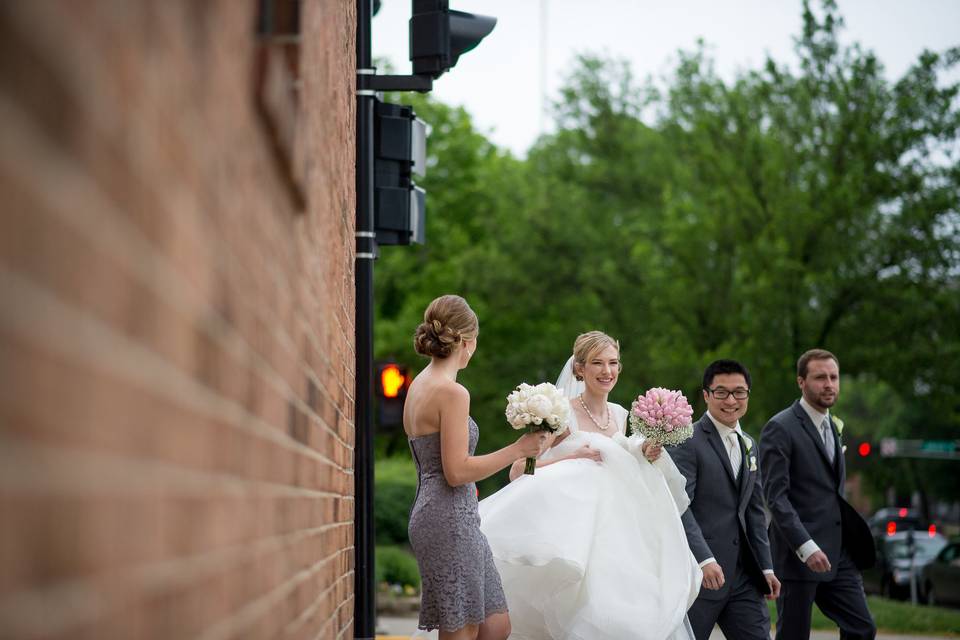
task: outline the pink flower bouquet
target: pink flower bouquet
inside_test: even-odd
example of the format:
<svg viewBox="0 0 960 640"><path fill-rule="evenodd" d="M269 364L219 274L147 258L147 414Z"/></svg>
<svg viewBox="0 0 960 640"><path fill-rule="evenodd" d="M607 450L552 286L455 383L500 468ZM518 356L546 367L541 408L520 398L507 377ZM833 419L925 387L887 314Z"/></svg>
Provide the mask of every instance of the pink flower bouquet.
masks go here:
<svg viewBox="0 0 960 640"><path fill-rule="evenodd" d="M692 420L693 410L686 398L681 392L662 388L653 388L637 397L632 406L629 416L629 423L633 433L663 445L677 445L691 437L693 433Z"/></svg>

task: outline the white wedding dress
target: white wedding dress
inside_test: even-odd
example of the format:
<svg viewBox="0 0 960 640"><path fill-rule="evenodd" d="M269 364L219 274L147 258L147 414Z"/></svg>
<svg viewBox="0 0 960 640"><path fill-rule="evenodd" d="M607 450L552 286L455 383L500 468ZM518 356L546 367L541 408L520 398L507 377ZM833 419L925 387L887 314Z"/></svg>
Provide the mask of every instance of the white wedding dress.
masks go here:
<svg viewBox="0 0 960 640"><path fill-rule="evenodd" d="M586 459L565 460L537 469L535 475L524 475L479 503L481 529L489 541L509 605L513 640L564 640L693 639L685 614L699 592L702 574L688 546L679 514L689 506L684 479L665 451L653 465L641 456L639 435L627 439L621 431L611 438L598 433L579 431L574 419L569 437L544 455L544 459L566 455L586 443L602 453L602 463ZM623 407L608 403L618 429L624 430L628 413Z"/></svg>

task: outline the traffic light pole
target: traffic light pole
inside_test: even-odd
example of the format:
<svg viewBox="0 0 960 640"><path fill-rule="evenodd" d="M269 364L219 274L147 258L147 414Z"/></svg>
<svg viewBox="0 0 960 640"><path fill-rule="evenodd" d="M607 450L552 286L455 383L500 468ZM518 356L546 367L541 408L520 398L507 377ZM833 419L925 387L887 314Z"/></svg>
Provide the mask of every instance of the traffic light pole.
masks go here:
<svg viewBox="0 0 960 640"><path fill-rule="evenodd" d="M354 637L359 640L374 640L376 619L376 591L374 567L373 460L373 265L377 253L375 209L375 123L376 91L431 91L433 80L455 64L460 54L473 48L493 29L497 19L449 10L448 0L414 0L411 22L411 58L414 74L405 76L377 76L372 66L371 27L374 0L357 0L356 52L357 72L356 99L356 250L355 273L356 312L355 321L355 433L354 456L355 490L355 526Z"/></svg>
<svg viewBox="0 0 960 640"><path fill-rule="evenodd" d="M373 470L373 269L376 252L374 221L374 117L375 93L362 82L367 75L373 75L371 47L372 0L357 0L356 56L357 60L356 147L356 250L355 273L356 312L355 323L355 426L354 463L355 493L354 638L372 640L375 635L376 613L375 608L376 590L374 569Z"/></svg>

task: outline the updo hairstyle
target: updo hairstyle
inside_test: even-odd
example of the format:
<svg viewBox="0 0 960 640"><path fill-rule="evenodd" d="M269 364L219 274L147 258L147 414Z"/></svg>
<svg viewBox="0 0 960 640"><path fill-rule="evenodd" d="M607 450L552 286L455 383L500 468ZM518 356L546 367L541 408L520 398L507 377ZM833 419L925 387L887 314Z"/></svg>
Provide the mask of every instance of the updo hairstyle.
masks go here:
<svg viewBox="0 0 960 640"><path fill-rule="evenodd" d="M456 295L444 295L433 300L424 312L424 321L417 327L414 337L414 345L417 353L428 357L447 358L452 354L456 345L462 341L475 338L478 334L478 318L464 298Z"/></svg>
<svg viewBox="0 0 960 640"><path fill-rule="evenodd" d="M619 354L620 349L619 342L603 332L597 331L592 331L579 335L576 339L573 348L573 362L571 363L572 371L577 381L583 381L583 377L578 371L578 364L581 369L592 356L609 346L613 346ZM622 370L622 364L618 366L618 370Z"/></svg>

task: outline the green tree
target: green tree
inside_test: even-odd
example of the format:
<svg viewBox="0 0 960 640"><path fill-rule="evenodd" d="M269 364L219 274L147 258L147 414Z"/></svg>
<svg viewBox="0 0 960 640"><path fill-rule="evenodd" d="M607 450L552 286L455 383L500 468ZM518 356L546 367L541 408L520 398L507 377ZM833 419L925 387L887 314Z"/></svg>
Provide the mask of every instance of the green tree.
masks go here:
<svg viewBox="0 0 960 640"><path fill-rule="evenodd" d="M938 88L936 71L956 62L956 51L944 58L927 52L902 80L890 87L875 56L856 47L843 48L836 39L841 22L829 1L821 21L805 6L803 35L798 40L799 74L769 59L763 71L743 74L730 87L717 78L701 53L684 56L662 104L658 125L674 155L675 169L663 195L663 222L644 239L650 261L646 273L661 286L681 280L685 286L666 302L678 317L686 310L686 337L705 357L734 352L753 363L763 395L757 405L767 413L797 394L791 366L798 353L815 345L835 349L848 373L871 372L897 389L939 388L955 398L958 390L935 366L938 353L958 347L953 335L917 331L921 327L938 327L958 317L943 292L956 289L958 172L947 154L957 146L957 87Z"/></svg>
<svg viewBox="0 0 960 640"><path fill-rule="evenodd" d="M844 375L857 391L838 405L852 436L948 436L960 425L960 212L958 86L941 80L960 61L960 49L924 53L902 78L890 83L873 53L840 43L842 22L832 1L815 11L805 3L796 69L772 60L727 82L718 77L702 48L685 54L662 86L636 83L626 63L585 56L576 65L556 104L557 132L540 140L523 161L495 148L473 127L467 113L418 96L410 99L432 128L429 144L427 245L384 249L376 270L376 353L395 356L419 368L409 340L426 304L437 295L453 291L466 296L481 317L480 351L461 379L472 392L472 411L481 426L481 451L501 446L515 437L503 420L504 397L517 382L552 380L578 332L599 328L622 340L624 369L613 400L623 403L652 385L682 388L697 405L702 368L717 356L741 359L753 370L755 383L745 427L756 436L766 419L797 396L794 361L805 349L820 345L838 353ZM955 466L932 475L924 464L917 472L933 493L944 493L960 476Z"/></svg>

